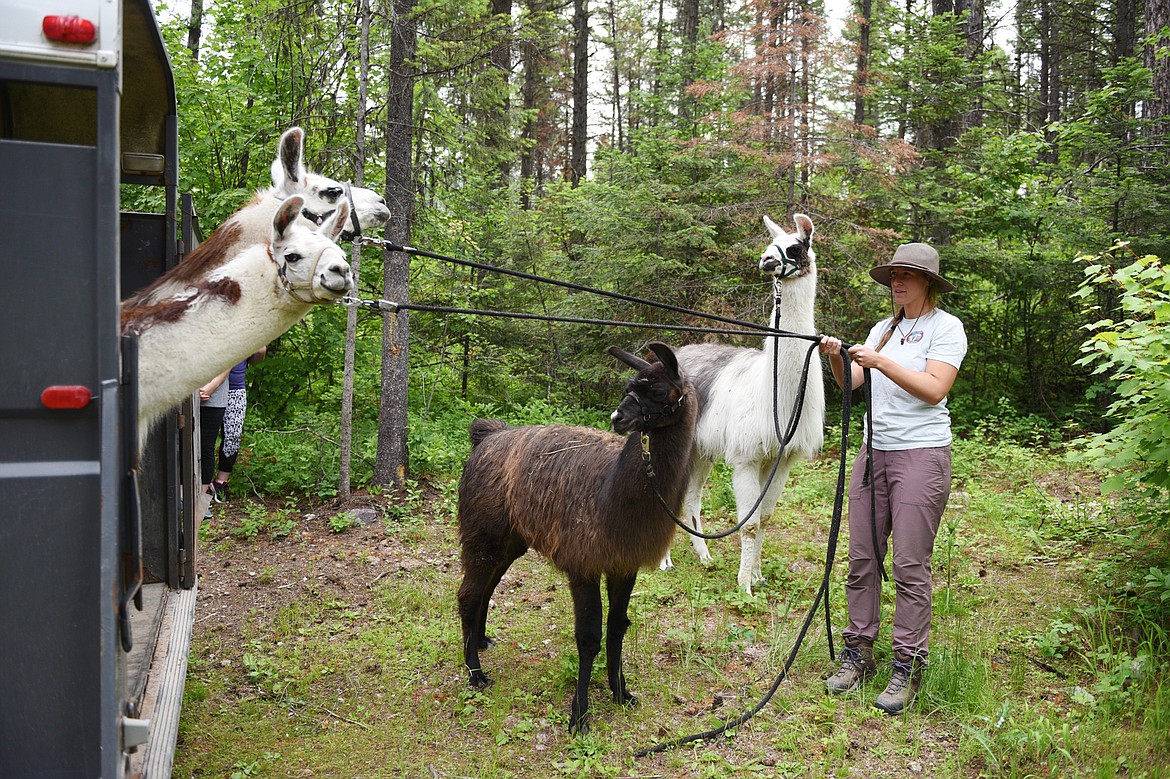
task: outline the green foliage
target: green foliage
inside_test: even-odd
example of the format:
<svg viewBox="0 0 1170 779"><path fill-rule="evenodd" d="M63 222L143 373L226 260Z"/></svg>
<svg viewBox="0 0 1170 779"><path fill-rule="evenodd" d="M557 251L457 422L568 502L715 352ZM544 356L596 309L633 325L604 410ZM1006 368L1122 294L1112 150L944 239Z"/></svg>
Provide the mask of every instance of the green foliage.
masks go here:
<svg viewBox="0 0 1170 779"><path fill-rule="evenodd" d="M329 528L335 533L341 533L350 528L360 526L360 521L350 512L340 512L331 516L328 521Z"/></svg>
<svg viewBox="0 0 1170 779"><path fill-rule="evenodd" d="M1107 377L1115 395L1107 413L1118 423L1112 430L1089 438L1082 458L1112 473L1103 486L1108 490L1130 489L1162 504L1161 511L1153 507L1154 518L1163 527L1170 526L1170 513L1166 512L1165 497L1170 486L1170 267L1157 257L1147 255L1122 268L1115 267L1115 252L1088 260L1085 282L1077 297L1091 302L1100 287L1118 303L1116 314L1092 305L1091 310L1102 318L1087 327L1091 335L1082 347L1081 364L1092 365L1094 374Z"/></svg>

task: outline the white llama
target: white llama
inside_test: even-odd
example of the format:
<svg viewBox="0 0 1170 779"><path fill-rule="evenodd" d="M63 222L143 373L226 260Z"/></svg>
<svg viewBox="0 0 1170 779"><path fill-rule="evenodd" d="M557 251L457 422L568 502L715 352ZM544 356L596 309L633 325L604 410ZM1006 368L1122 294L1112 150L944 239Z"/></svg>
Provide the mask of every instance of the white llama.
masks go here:
<svg viewBox="0 0 1170 779"><path fill-rule="evenodd" d="M695 384L700 411L692 451L692 473L681 517L702 533L700 512L703 488L716 460L723 458L733 470L732 481L738 520L742 520L758 501L780 452L773 416L773 386L781 431L785 428L795 402L809 342L802 339L765 337L763 350L716 344L692 344L676 350L681 368ZM785 450L771 483L750 520L741 528L741 554L737 582L750 596L753 584L763 581L760 564L765 526L776 506L794 463L814 456L823 444L824 392L819 354L812 354L802 415L797 430ZM790 235L766 216L763 221L773 240L760 259L759 270L783 282L779 304L779 330L815 335L814 308L817 280L815 254L810 244L815 228L808 215L795 214L796 233ZM702 563L712 560L704 538L690 537ZM660 564L663 569L673 567L669 552ZM775 326L777 310L768 323Z"/></svg>
<svg viewBox="0 0 1170 779"><path fill-rule="evenodd" d="M285 131L278 142L277 155L271 165L272 186L257 191L251 201L226 220L210 237L187 255L179 265L123 302L123 306L148 304L179 294L191 279L206 276L215 262L223 262L241 248L268 241L276 213L286 198L296 195L305 200L300 214L306 223L318 227L343 203L352 202L350 215L342 226L341 240L352 239L354 214L362 230L383 225L391 215L384 199L372 190L353 186L347 199L345 184L309 171L304 166L304 130L297 126Z"/></svg>
<svg viewBox="0 0 1170 779"><path fill-rule="evenodd" d="M155 294L147 301L131 299L121 306L122 333L139 335L139 449L144 445L151 424L209 380L272 341L298 322L315 304L333 302L353 291L355 283L344 252L335 242L349 217L349 206L344 200L319 228L300 217L307 200L297 194L285 200L275 212L263 242L219 247L223 254L209 255L196 274L181 264L162 277L167 294Z"/></svg>

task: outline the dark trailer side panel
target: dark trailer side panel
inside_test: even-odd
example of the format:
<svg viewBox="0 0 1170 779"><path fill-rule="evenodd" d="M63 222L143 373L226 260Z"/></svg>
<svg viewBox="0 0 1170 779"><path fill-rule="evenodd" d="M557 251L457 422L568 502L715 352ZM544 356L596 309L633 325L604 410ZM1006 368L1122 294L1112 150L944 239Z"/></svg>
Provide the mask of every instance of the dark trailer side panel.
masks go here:
<svg viewBox="0 0 1170 779"><path fill-rule="evenodd" d="M141 469L136 469L135 344L119 337L119 300L139 285L177 262L177 119L170 67L149 0L48 0L38 3L0 2L0 178L0 262L10 303L0 346L0 777L108 777L169 775L194 599L192 511L181 508L184 487L194 493L190 415L172 414L152 439ZM94 20L99 35L92 45L58 44L40 34L40 19L59 7ZM159 186L163 214L120 214L120 184ZM160 679L152 666L170 647L173 679ZM161 713L157 699L167 696L174 711Z"/></svg>

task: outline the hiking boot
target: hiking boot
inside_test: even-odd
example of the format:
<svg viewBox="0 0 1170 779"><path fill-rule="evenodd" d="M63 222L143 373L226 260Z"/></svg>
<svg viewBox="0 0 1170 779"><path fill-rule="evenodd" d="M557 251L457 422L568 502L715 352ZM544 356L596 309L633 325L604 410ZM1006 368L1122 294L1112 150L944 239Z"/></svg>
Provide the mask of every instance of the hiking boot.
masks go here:
<svg viewBox="0 0 1170 779"><path fill-rule="evenodd" d="M898 715L911 705L921 685L922 665L919 661L904 662L896 659L893 663L893 673L889 683L884 691L878 695L874 703L875 707L891 715Z"/></svg>
<svg viewBox="0 0 1170 779"><path fill-rule="evenodd" d="M840 658L841 665L838 671L827 679L825 683L827 694L838 695L858 690L863 682L873 677L876 672L876 664L874 658L872 644L859 644L854 647L846 645L843 650Z"/></svg>

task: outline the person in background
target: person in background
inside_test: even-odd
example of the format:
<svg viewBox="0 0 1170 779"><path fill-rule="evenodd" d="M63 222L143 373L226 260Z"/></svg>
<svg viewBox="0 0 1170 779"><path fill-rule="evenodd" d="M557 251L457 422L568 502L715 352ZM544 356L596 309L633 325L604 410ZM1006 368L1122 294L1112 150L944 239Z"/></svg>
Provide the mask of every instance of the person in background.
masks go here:
<svg viewBox="0 0 1170 779"><path fill-rule="evenodd" d="M228 401L228 378L230 368L199 388L200 406L199 418L200 432L200 460L201 480L207 503L204 518L212 517L211 503L214 498L215 458L215 446L217 438L222 427Z"/></svg>
<svg viewBox="0 0 1170 779"><path fill-rule="evenodd" d="M890 288L896 313L874 325L864 343L850 347L851 376L845 377L840 339L824 335L819 348L828 358L835 380L847 391L862 384L867 367L871 376L872 472L867 469L864 448L855 461L849 488L849 567L846 584L848 615L840 668L826 680L826 692L835 695L855 691L877 672L873 646L880 627L881 568L892 536L895 601L892 636L893 666L892 679L873 705L889 714L900 714L913 702L928 663L928 643L932 614L932 583L931 560L935 538L951 489L951 426L946 401L968 347L962 321L937 307L939 294L955 288L939 274L939 254L924 242L899 245L890 261L872 268L869 275L877 282ZM871 483L877 519L871 513Z"/></svg>
<svg viewBox="0 0 1170 779"><path fill-rule="evenodd" d="M240 447L247 406L246 372L249 365L255 364L264 359L267 347L263 347L258 351L229 370L228 381L228 402L222 425L222 437L218 453L219 470L213 485L213 497L216 502L223 503L227 501L229 496L229 482Z"/></svg>

